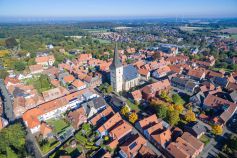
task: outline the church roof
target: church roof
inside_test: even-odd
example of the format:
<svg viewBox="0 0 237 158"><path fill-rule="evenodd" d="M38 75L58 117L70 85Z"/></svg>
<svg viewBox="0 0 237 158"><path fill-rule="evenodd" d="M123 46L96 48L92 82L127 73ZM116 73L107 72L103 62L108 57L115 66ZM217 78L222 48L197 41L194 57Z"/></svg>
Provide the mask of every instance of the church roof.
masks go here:
<svg viewBox="0 0 237 158"><path fill-rule="evenodd" d="M119 54L117 48L117 44L115 44L114 54L113 61L110 67L110 68L114 69L113 68L121 67L122 65L121 60L119 56Z"/></svg>
<svg viewBox="0 0 237 158"><path fill-rule="evenodd" d="M126 81L132 80L138 77L139 75L137 69L132 65L128 65L125 67L123 67L123 79Z"/></svg>

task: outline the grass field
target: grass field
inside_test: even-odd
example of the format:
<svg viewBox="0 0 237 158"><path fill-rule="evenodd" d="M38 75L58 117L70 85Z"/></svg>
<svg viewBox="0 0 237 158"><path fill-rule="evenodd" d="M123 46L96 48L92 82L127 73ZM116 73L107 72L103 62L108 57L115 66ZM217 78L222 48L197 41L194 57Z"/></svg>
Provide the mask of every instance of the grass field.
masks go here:
<svg viewBox="0 0 237 158"><path fill-rule="evenodd" d="M127 100L127 105L131 108L129 109L133 110L137 112L140 111L139 106L136 105L131 102L132 101Z"/></svg>
<svg viewBox="0 0 237 158"><path fill-rule="evenodd" d="M53 149L58 145L61 144L54 138L52 138L48 140L48 142L41 146L40 147L43 154L46 154Z"/></svg>
<svg viewBox="0 0 237 158"><path fill-rule="evenodd" d="M101 33L108 32L108 30L106 29L82 29L91 33Z"/></svg>
<svg viewBox="0 0 237 158"><path fill-rule="evenodd" d="M53 131L55 134L60 133L70 125L64 120L62 119L51 119L46 122L53 127Z"/></svg>
<svg viewBox="0 0 237 158"><path fill-rule="evenodd" d="M102 39L94 38L92 39L97 40L99 40L100 43L106 44L111 43L111 41Z"/></svg>
<svg viewBox="0 0 237 158"><path fill-rule="evenodd" d="M237 41L237 34L233 34L232 36L231 34L231 38L236 39Z"/></svg>

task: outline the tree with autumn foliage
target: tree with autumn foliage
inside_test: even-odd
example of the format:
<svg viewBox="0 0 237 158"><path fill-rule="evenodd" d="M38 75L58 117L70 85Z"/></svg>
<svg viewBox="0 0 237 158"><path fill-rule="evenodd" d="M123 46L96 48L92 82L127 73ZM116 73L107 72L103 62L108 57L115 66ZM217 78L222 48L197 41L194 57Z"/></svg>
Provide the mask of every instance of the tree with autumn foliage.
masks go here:
<svg viewBox="0 0 237 158"><path fill-rule="evenodd" d="M132 112L129 116L129 122L134 123L138 120L138 115L134 112Z"/></svg>
<svg viewBox="0 0 237 158"><path fill-rule="evenodd" d="M176 125L179 121L180 120L179 113L178 111L169 111L167 117L168 123L172 126Z"/></svg>
<svg viewBox="0 0 237 158"><path fill-rule="evenodd" d="M130 111L129 107L126 105L122 107L121 111L120 111L122 115L127 116Z"/></svg>
<svg viewBox="0 0 237 158"><path fill-rule="evenodd" d="M178 111L180 114L182 113L184 109L183 105L175 105L173 106L174 110Z"/></svg>
<svg viewBox="0 0 237 158"><path fill-rule="evenodd" d="M194 112L190 109L190 110L187 111L185 115L185 119L187 122L191 122L196 121L196 117Z"/></svg>
<svg viewBox="0 0 237 158"><path fill-rule="evenodd" d="M212 128L212 133L216 135L221 135L223 132L223 130L221 126L219 125L213 125Z"/></svg>

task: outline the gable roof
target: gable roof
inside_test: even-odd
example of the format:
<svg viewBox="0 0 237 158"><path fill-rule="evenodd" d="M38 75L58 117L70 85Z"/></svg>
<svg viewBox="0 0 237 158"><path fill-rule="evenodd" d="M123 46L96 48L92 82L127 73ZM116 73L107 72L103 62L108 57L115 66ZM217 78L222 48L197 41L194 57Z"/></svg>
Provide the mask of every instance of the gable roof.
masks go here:
<svg viewBox="0 0 237 158"><path fill-rule="evenodd" d="M134 157L135 157L142 146L146 144L146 140L138 134L131 136L125 143L120 146L120 149L129 157L127 158Z"/></svg>
<svg viewBox="0 0 237 158"><path fill-rule="evenodd" d="M123 68L123 78L125 81L129 81L134 79L138 77L139 77L139 75L136 68L132 65L128 65L124 67Z"/></svg>
<svg viewBox="0 0 237 158"><path fill-rule="evenodd" d="M140 126L142 129L146 129L160 122L162 120L158 120L157 116L155 115L157 114L154 114L150 116L141 120L138 122Z"/></svg>
<svg viewBox="0 0 237 158"><path fill-rule="evenodd" d="M138 100L142 99L142 94L140 90L136 90L132 92L131 93L131 94L134 100Z"/></svg>

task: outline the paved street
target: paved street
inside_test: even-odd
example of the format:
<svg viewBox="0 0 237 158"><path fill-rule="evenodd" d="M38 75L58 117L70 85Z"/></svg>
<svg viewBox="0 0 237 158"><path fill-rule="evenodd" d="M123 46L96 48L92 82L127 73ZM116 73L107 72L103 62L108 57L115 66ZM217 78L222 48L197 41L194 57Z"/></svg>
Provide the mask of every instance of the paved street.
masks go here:
<svg viewBox="0 0 237 158"><path fill-rule="evenodd" d="M1 93L3 97L3 99L4 113L6 117L10 122L14 121L15 117L14 119L13 107L12 103L11 98L9 95L9 94L6 88L3 80L1 78L0 83L0 85Z"/></svg>
<svg viewBox="0 0 237 158"><path fill-rule="evenodd" d="M30 129L27 129L26 142L27 149L29 153L33 153L33 157L37 158L41 158L43 157L40 149L34 137L30 131L28 130Z"/></svg>

